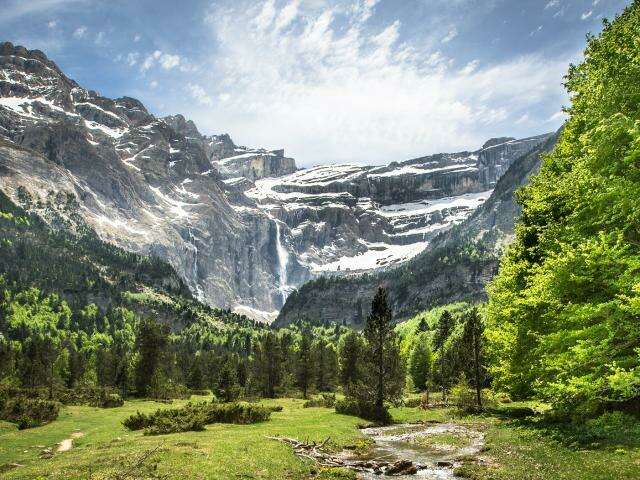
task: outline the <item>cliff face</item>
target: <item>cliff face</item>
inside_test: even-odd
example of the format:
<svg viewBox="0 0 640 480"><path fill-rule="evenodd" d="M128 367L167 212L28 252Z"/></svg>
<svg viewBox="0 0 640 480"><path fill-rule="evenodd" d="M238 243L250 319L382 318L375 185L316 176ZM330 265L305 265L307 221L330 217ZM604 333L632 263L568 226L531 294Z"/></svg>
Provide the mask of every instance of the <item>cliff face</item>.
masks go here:
<svg viewBox="0 0 640 480"><path fill-rule="evenodd" d="M511 162L510 166L497 182L489 198L460 224L436 236L432 241L428 250L396 268L376 273L341 277L326 277L307 283L289 296L275 323L280 326L288 324L298 319L304 319L339 322L357 327L362 325L370 309L370 304L377 287L383 285L389 289L391 304L397 319L407 318L416 313L434 306L462 300L474 300L483 298L485 286L497 272L499 256L502 248L512 238L515 220L520 212L514 197L515 190L526 182L530 175L538 170L542 154L551 150L557 140L557 133L550 136L532 150Z"/></svg>
<svg viewBox="0 0 640 480"><path fill-rule="evenodd" d="M211 304L226 307L241 305L273 311L281 305L275 221L260 210L247 212L232 203L234 195L212 163L211 139L200 135L194 123L178 116L159 119L150 114L139 101L125 97L113 100L84 89L68 78L42 53L5 43L0 46L0 167L1 188L19 202L18 187L25 189L36 202L51 192L68 192L77 196L85 220L105 239L132 251L157 255L169 261L197 296ZM294 168L288 158L286 169Z"/></svg>
<svg viewBox="0 0 640 480"><path fill-rule="evenodd" d="M139 101L129 97L110 99L85 89L67 77L43 53L6 43L0 45L0 188L17 201L22 188L37 202L51 193L68 192L76 196L83 216L102 238L134 252L156 255L170 262L196 296L210 304L274 317L289 293L311 279L327 274L336 276L379 271L400 265L433 247L431 242L440 234L461 223L486 201L502 174L523 153L537 148L548 135L519 140L504 138L490 140L479 151L432 155L382 166L326 165L299 171L284 151L237 146L228 134L202 135L195 124L180 114L157 119Z"/></svg>

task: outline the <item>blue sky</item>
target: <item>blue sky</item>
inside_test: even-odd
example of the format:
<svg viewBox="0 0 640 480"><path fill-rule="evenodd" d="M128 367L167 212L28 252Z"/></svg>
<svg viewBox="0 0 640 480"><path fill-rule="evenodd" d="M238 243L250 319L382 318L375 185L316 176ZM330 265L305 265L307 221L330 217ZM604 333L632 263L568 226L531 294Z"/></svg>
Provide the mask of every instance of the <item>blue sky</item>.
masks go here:
<svg viewBox="0 0 640 480"><path fill-rule="evenodd" d="M614 18L630 1L608 0L185 0L0 0L0 39L42 50L79 84L109 97L132 96L143 101L154 115L181 113L195 121L203 133L229 133L238 144L284 149L302 165L337 162L384 163L437 152L476 149L489 137L506 135L520 137L556 130L563 121L562 107L568 100L561 83L569 63L580 61L587 32L598 33L603 17Z"/></svg>

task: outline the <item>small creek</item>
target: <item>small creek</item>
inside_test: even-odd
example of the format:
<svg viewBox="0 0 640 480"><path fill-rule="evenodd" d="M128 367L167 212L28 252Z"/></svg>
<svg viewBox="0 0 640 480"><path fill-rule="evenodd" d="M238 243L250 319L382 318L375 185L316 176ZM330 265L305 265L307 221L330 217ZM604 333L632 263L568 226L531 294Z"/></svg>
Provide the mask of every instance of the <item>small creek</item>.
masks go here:
<svg viewBox="0 0 640 480"><path fill-rule="evenodd" d="M449 423L439 423L437 424L404 424L362 429L361 432L375 443L365 454L346 453L342 456L347 462L357 460L378 463L382 462L392 464L401 460L410 460L418 469L418 473L411 475L397 475L390 478L402 479L421 478L437 480L446 480L456 478L453 471L460 457L477 455L484 445L484 434L460 425ZM362 479L380 479L381 472L364 471L360 473ZM453 445L446 442L439 443L438 439L460 439Z"/></svg>

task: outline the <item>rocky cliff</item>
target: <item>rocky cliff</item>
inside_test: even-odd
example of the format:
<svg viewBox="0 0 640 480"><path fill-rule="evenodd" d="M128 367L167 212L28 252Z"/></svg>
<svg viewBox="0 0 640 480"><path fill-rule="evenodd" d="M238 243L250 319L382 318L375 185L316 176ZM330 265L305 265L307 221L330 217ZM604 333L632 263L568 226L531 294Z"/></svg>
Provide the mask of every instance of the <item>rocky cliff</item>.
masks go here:
<svg viewBox="0 0 640 480"><path fill-rule="evenodd" d="M0 187L18 202L18 191L27 192L36 204L50 192L69 192L76 196L85 219L103 238L130 250L162 257L174 266L195 295L211 304L226 307L243 305L273 312L282 304L279 280L277 223L259 209L246 214L231 189L224 183L224 176L216 170L212 157L219 151L211 146L212 139L201 135L194 124L180 116L156 118L137 100L125 97L113 100L82 88L63 74L43 53L5 43L0 45L0 139ZM288 172L295 168L280 154ZM272 170L279 168L277 162L269 164Z"/></svg>
<svg viewBox="0 0 640 480"><path fill-rule="evenodd" d="M70 192L77 198L82 216L103 239L135 252L159 256L171 264L198 298L217 307L238 308L262 317L274 316L292 290L321 275L350 275L356 272L375 272L399 265L431 248L433 238L466 220L490 195L502 175L517 158L547 141L547 135L518 140L510 138L491 139L478 151L431 155L383 166L327 165L299 171L284 151L237 146L228 134L202 135L194 123L179 114L157 119L140 101L127 97L110 99L83 88L65 74L41 52L5 43L0 45L0 188L17 202L25 191L36 204L52 192Z"/></svg>
<svg viewBox="0 0 640 480"><path fill-rule="evenodd" d="M460 224L438 235L432 240L429 249L399 267L377 273L339 277L325 277L309 282L291 294L276 320L275 325L285 325L298 319L303 319L339 322L357 327L362 326L369 312L369 306L377 287L383 285L389 289L392 307L398 320L410 317L417 312L436 306L461 300L474 300L484 298L486 285L497 272L499 256L504 246L512 238L515 220L520 212L514 197L515 190L526 182L529 176L539 169L542 154L551 150L557 140L557 133L550 136L532 150L512 161L504 174L498 180L489 198Z"/></svg>

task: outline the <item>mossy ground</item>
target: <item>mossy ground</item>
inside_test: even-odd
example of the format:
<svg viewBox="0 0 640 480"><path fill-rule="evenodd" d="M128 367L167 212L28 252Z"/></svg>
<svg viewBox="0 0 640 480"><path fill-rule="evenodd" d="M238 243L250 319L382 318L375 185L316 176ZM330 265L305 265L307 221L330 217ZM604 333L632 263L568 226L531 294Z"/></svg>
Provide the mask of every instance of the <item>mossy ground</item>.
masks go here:
<svg viewBox="0 0 640 480"><path fill-rule="evenodd" d="M20 431L10 424L0 423L0 470L4 479L112 479L131 471L129 478L204 479L349 479L355 478L349 471L318 469L315 465L299 460L285 444L264 438L268 435L279 435L319 442L330 436L333 448L361 445L363 438L356 427L364 422L358 418L340 415L328 408L302 408L304 401L296 399L265 400L264 404L283 405L283 412L273 412L269 421L251 425L209 425L204 432L190 432L158 436L143 436L141 432L130 432L121 425L122 420L136 411L149 412L166 406L152 401L127 401L123 407L108 409L75 406L64 408L56 421L42 427ZM482 463L471 461L461 467L459 473L477 479L631 479L638 479L640 470L640 438L626 442L623 446L600 442L597 448L583 448L549 435L549 431L519 420L512 420L505 416L461 416L450 410L440 409L425 412L416 408L392 408L392 414L398 422L430 421L452 421L482 429L486 436L486 451L481 453ZM84 436L74 441L74 448L49 459L39 459L40 451L70 437L74 431L82 431ZM23 465L7 471L8 463ZM154 452L143 462L138 462L148 452ZM181 405L182 401L176 401L172 406ZM438 441L457 440L443 438Z"/></svg>

